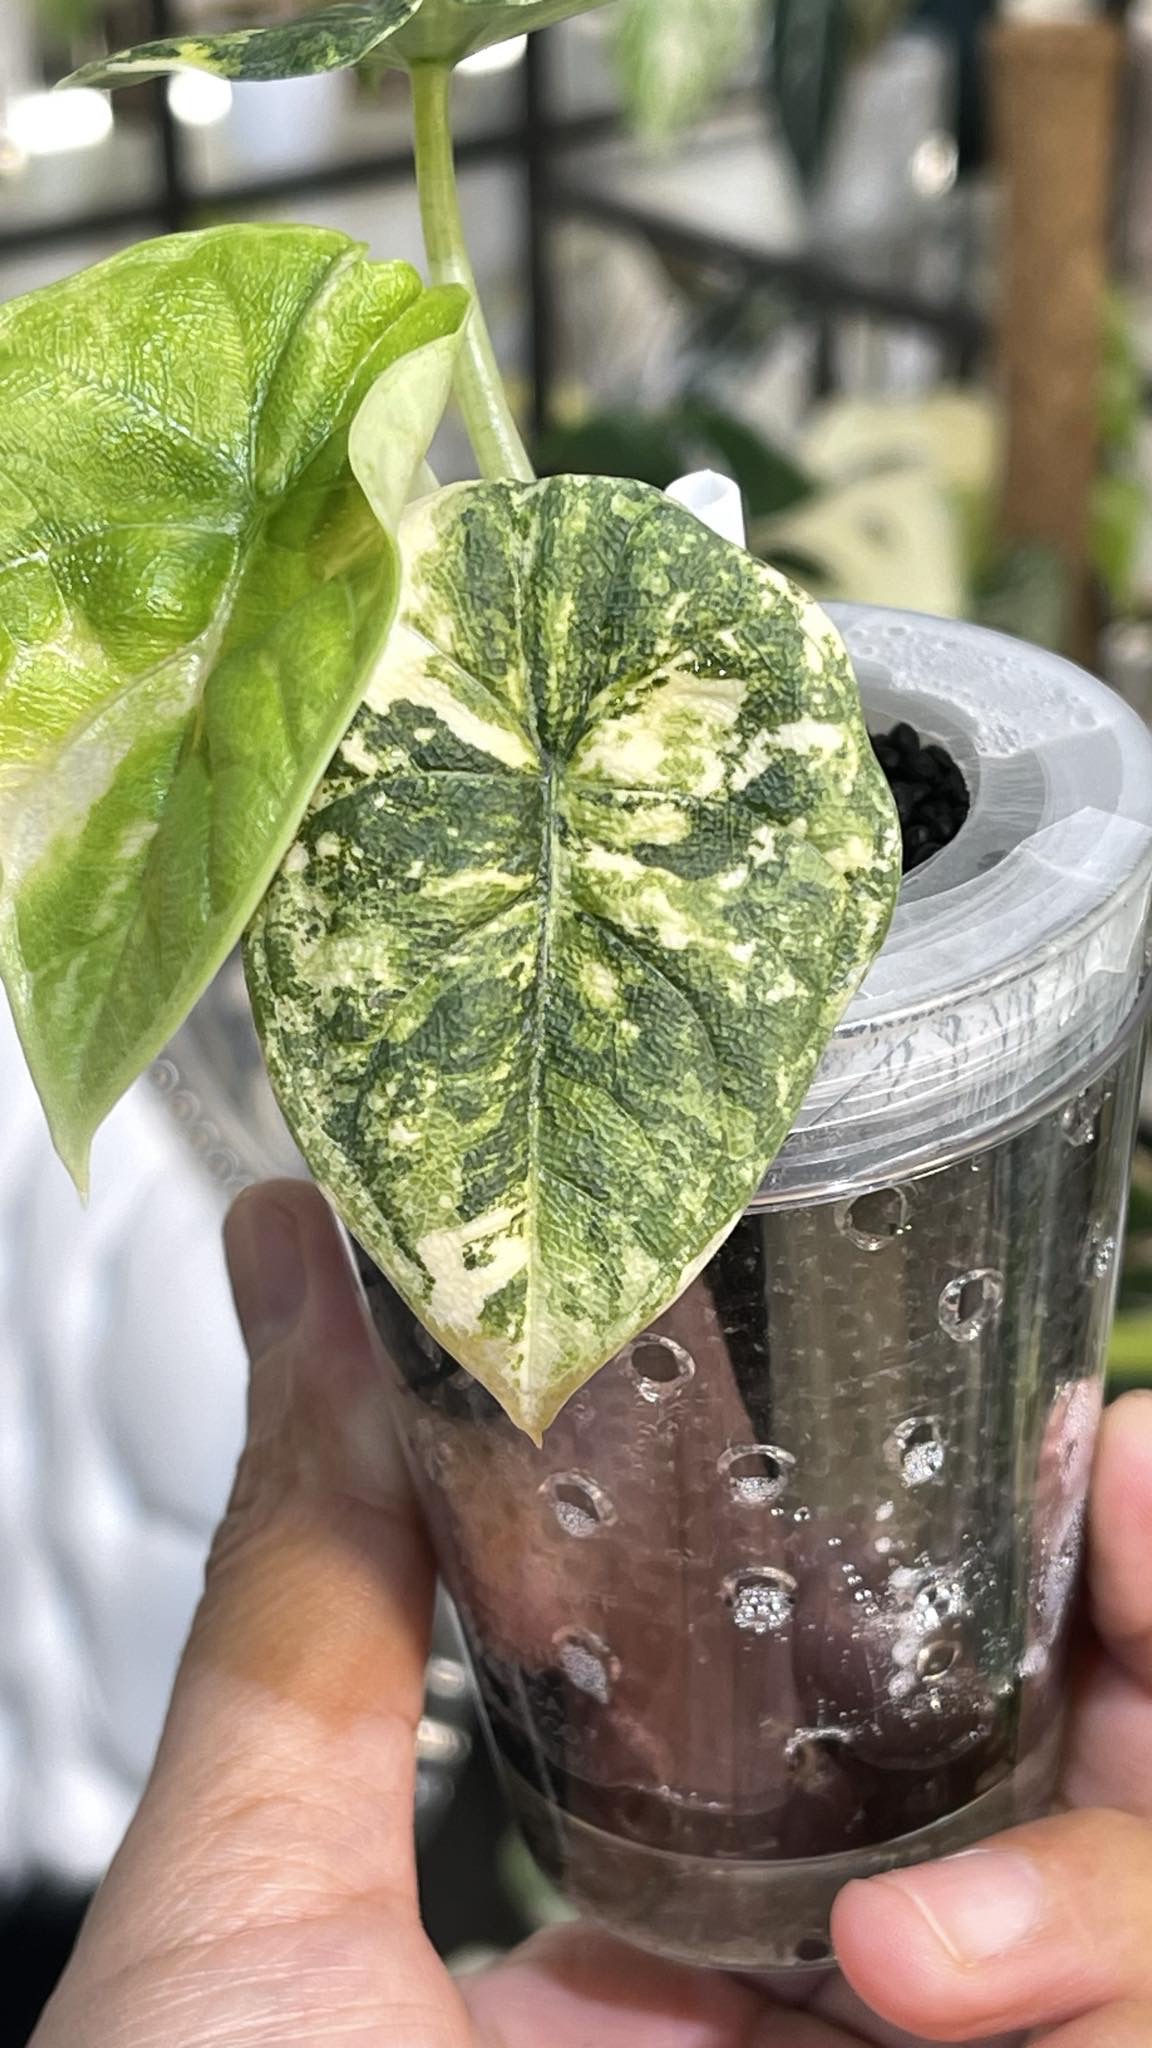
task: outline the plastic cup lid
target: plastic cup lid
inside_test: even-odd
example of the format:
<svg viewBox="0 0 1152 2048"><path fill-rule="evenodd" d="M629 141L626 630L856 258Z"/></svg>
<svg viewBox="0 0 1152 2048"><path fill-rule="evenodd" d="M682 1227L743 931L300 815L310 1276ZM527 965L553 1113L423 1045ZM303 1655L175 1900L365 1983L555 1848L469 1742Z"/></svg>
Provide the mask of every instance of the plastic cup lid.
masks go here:
<svg viewBox="0 0 1152 2048"><path fill-rule="evenodd" d="M830 606L854 661L872 732L906 721L952 754L965 776L972 802L968 818L953 842L906 878L887 942L831 1042L793 1131L766 1180L762 1200L797 1200L918 1170L986 1139L1079 1078L1119 1033L1136 1002L1143 974L1152 872L1152 735L1112 690L1057 656L977 627L869 607Z"/></svg>

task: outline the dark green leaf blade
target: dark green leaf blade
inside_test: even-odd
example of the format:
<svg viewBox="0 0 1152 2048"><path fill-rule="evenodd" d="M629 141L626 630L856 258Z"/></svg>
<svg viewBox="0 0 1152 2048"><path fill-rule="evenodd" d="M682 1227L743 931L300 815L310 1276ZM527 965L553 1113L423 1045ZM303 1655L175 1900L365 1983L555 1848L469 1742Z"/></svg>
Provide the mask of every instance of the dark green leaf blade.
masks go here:
<svg viewBox="0 0 1152 2048"><path fill-rule="evenodd" d="M393 458L411 481L442 410L467 300L458 292L427 293L407 265L375 265L346 237L318 229L226 228L145 245L0 310L0 755L0 970L59 1151L82 1184L92 1131L171 1033L238 938L294 831L391 625L398 585L394 543L374 516L349 466L348 426L363 398L404 378Z"/></svg>
<svg viewBox="0 0 1152 2048"><path fill-rule="evenodd" d="M290 21L145 43L86 65L64 82L69 85L112 86L127 84L170 71L195 67L239 82L284 79L354 66L371 54L398 67L431 62L455 63L484 46L557 22L570 15L606 4L606 0L338 0L338 4L312 10Z"/></svg>
<svg viewBox="0 0 1152 2048"><path fill-rule="evenodd" d="M848 659L830 623L802 594L644 485L559 477L538 485L457 486L410 509L401 528L405 575L400 617L356 718L248 935L248 980L273 1082L305 1156L346 1220L439 1340L535 1435L583 1381L676 1295L742 1211L789 1127L840 1012L883 937L899 881L899 828L868 740Z"/></svg>
<svg viewBox="0 0 1152 2048"><path fill-rule="evenodd" d="M821 170L852 51L852 25L849 0L773 0L771 19L769 91L781 132L805 186L812 184Z"/></svg>
<svg viewBox="0 0 1152 2048"><path fill-rule="evenodd" d="M85 65L64 82L70 86L113 86L129 84L164 73L189 68L201 69L238 82L294 78L354 65L390 39L417 11L420 0L340 0L340 4L310 11L293 20L262 26L150 41Z"/></svg>

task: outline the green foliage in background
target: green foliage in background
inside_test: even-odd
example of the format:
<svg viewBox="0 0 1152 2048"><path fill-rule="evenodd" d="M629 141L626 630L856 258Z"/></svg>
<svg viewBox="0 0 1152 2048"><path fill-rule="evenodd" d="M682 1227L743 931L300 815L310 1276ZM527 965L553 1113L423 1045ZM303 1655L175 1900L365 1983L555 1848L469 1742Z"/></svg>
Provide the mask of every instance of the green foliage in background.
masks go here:
<svg viewBox="0 0 1152 2048"><path fill-rule="evenodd" d="M812 183L821 169L851 64L872 50L907 12L909 0L619 0L615 42L624 100L638 131L651 140L664 141L703 112L738 71L755 66L764 79L772 113L804 185Z"/></svg>

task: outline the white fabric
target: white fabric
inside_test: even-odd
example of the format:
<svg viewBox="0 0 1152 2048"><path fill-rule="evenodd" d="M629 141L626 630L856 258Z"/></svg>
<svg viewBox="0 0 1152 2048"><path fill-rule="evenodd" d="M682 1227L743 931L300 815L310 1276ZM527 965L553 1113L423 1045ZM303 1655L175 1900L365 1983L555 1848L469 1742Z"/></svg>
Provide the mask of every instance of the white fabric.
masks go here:
<svg viewBox="0 0 1152 2048"><path fill-rule="evenodd" d="M99 1876L132 1811L153 1753L175 1664L198 1593L208 1538L226 1497L242 1431L244 1372L219 1243L223 1196L200 1170L147 1082L139 1084L114 1113L95 1143L91 1201L85 1210L53 1152L7 1011L0 1007L0 1887L39 1872L83 1883Z"/></svg>

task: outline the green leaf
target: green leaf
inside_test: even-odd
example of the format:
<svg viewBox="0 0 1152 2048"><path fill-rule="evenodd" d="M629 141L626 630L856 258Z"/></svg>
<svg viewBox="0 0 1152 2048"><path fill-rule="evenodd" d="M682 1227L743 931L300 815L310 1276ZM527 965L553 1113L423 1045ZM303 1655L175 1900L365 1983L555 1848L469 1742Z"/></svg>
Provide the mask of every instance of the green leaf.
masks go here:
<svg viewBox="0 0 1152 2048"><path fill-rule="evenodd" d="M1059 653L1066 647L1068 632L1068 579L1058 554L1041 542L998 545L981 569L974 583L969 615L976 622Z"/></svg>
<svg viewBox="0 0 1152 2048"><path fill-rule="evenodd" d="M538 465L544 472L626 477L664 489L678 477L696 468L717 467L739 484L750 519L770 517L812 496L812 479L789 458L741 420L704 400L689 398L676 407L657 414L624 409L595 413L571 425L552 428L537 450Z"/></svg>
<svg viewBox="0 0 1152 2048"><path fill-rule="evenodd" d="M1141 549L1149 518L1147 490L1138 475L1105 470L1096 477L1093 485L1090 510L1091 530L1091 557L1094 570L1103 584L1114 610L1122 613L1132 605Z"/></svg>
<svg viewBox="0 0 1152 2048"><path fill-rule="evenodd" d="M274 1087L306 1158L347 1222L440 1342L537 1436L576 1388L679 1293L742 1212L790 1125L837 1018L884 935L899 879L899 833L885 783L872 755L849 662L831 623L802 594L647 486L559 477L542 483L458 485L409 509L400 532L406 573L400 616L363 704L248 935L248 981Z"/></svg>
<svg viewBox="0 0 1152 2048"><path fill-rule="evenodd" d="M398 59L407 66L423 62L456 63L478 50L525 33L545 28L577 14L593 11L607 4L609 0L424 0L417 17L396 42Z"/></svg>
<svg viewBox="0 0 1152 2048"><path fill-rule="evenodd" d="M854 25L848 0L773 0L772 13L770 92L781 131L804 185L811 185L821 170L853 47Z"/></svg>
<svg viewBox="0 0 1152 2048"><path fill-rule="evenodd" d="M456 62L478 49L605 4L607 0L369 0L341 0L341 4L313 10L286 22L147 42L84 66L64 82L69 85L117 86L183 68L201 69L235 80L254 81L288 78L354 66L371 54L401 68L417 63Z"/></svg>
<svg viewBox="0 0 1152 2048"><path fill-rule="evenodd" d="M391 485L369 478L380 504L400 504L442 411L467 301L458 291L426 292L407 265L369 263L359 245L326 230L229 227L139 246L87 272L0 308L0 670L0 970L61 1157L83 1184L91 1133L187 1012L240 934L291 838L327 759L352 715L394 614L398 582L394 543L381 528L349 468L348 422L372 385L372 417L390 416Z"/></svg>
<svg viewBox="0 0 1152 2048"><path fill-rule="evenodd" d="M535 451L537 467L543 473L612 476L645 482L661 490L692 467L683 420L679 414L649 413L625 408L595 413L573 423L551 427Z"/></svg>
<svg viewBox="0 0 1152 2048"><path fill-rule="evenodd" d="M620 0L616 38L618 69L626 105L639 132L653 140L665 140L704 111L752 51L762 14L762 0Z"/></svg>

